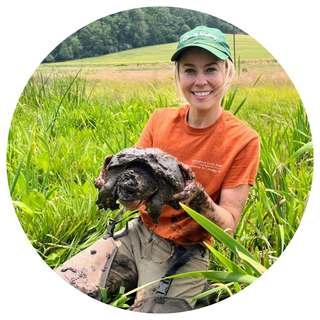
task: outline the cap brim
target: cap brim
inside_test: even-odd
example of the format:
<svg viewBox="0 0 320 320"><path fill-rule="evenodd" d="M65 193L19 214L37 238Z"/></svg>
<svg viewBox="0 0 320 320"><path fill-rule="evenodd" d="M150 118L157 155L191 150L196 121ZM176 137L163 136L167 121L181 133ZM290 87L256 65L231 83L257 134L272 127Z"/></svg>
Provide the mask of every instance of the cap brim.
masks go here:
<svg viewBox="0 0 320 320"><path fill-rule="evenodd" d="M188 49L192 47L198 47L206 50L218 57L218 58L222 60L226 60L228 59L232 61L231 57L219 50L214 47L206 45L207 44L191 44L189 45L184 47L179 50L176 51L171 58L171 61L177 61L183 52Z"/></svg>

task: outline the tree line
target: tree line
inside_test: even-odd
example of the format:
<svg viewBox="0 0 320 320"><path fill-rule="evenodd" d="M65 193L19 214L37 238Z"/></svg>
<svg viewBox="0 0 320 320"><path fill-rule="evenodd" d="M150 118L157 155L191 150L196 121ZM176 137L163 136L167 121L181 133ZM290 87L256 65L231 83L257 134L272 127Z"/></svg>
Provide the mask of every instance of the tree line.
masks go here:
<svg viewBox="0 0 320 320"><path fill-rule="evenodd" d="M104 17L93 22L80 29L68 37L49 53L43 61L44 63L64 61L98 56L130 49L147 46L167 43L178 42L180 35L190 30L199 25L205 25L209 27L219 28L223 33L231 33L235 31L233 25L211 15L192 10L173 7L148 7L124 11L108 16ZM243 31L237 29L238 33Z"/></svg>

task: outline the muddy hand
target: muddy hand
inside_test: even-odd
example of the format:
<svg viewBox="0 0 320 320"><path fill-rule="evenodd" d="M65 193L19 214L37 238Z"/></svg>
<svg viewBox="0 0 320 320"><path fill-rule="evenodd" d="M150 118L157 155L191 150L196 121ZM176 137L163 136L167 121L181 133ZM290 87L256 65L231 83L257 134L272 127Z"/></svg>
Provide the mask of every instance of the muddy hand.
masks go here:
<svg viewBox="0 0 320 320"><path fill-rule="evenodd" d="M94 182L95 187L100 190L105 184L105 180L107 173L107 167L111 160L113 156L114 155L109 155L105 157L101 172L100 173L96 180Z"/></svg>
<svg viewBox="0 0 320 320"><path fill-rule="evenodd" d="M205 193L205 191L203 187L200 183L196 181L196 178L194 173L188 165L184 164L181 162L179 162L179 166L184 176L185 180L185 186L184 190L178 193L173 196L172 200L177 200L184 204L188 205L196 199L202 196L203 198L203 193Z"/></svg>

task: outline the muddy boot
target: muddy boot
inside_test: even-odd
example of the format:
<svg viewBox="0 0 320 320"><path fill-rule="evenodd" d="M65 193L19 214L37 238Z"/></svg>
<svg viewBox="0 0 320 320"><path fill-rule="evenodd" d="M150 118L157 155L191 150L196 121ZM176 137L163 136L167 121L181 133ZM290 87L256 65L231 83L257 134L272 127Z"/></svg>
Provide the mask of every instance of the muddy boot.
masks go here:
<svg viewBox="0 0 320 320"><path fill-rule="evenodd" d="M107 278L113 261L117 252L117 246L112 238L108 238L106 239L102 238L91 246L81 252L68 260L54 271L62 278L75 288L89 296L101 301L101 296L99 287L106 287Z"/></svg>

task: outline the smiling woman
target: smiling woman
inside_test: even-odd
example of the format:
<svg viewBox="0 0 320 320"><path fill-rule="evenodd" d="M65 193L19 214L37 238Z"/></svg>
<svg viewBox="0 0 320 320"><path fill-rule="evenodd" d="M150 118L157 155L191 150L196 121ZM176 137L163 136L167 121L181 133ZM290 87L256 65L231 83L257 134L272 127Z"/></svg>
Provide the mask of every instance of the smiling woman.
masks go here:
<svg viewBox="0 0 320 320"><path fill-rule="evenodd" d="M145 148L156 147L174 156L179 160L186 179L186 185L183 191L177 194L173 198L193 209L217 225L222 229L232 234L236 229L249 193L250 188L254 183L259 161L259 136L255 131L227 111L223 110L221 105L222 99L228 87L234 69L227 40L220 30L201 26L182 35L176 51L170 60L175 61L175 83L188 103L178 108L166 108L156 110L151 116L144 129L136 146ZM142 220L147 229L178 246L191 247L197 245L203 246L203 242L211 243L211 236L194 222L184 210L174 210L165 206L157 224L150 220L146 208L142 205L139 209ZM183 299L189 302L192 309L194 305L188 298L192 283L180 279L176 279L167 293L166 299ZM143 306L146 301L152 299L149 292L147 299L142 297L134 304ZM186 263L184 270L195 271L194 265ZM180 286L187 290L182 293L176 290ZM206 284L199 281L197 291ZM202 270L206 270L207 266L203 260ZM150 304L145 310L152 311ZM152 306L156 307L157 299Z"/></svg>
<svg viewBox="0 0 320 320"><path fill-rule="evenodd" d="M188 115L188 123L194 127L206 127L212 124L218 119L221 114L221 101L229 83L226 79L230 79L228 72L225 67L226 62L216 57L204 49L193 47L184 52L176 66L178 70L178 80L182 93L185 98L192 106Z"/></svg>
<svg viewBox="0 0 320 320"><path fill-rule="evenodd" d="M214 123L220 117L222 110L221 105L221 101L228 89L235 70L232 61L229 44L225 36L220 30L201 27L195 29L188 32L184 38L181 38L175 53L172 57L172 61L176 61L175 66L175 79L176 89L179 93L179 95L187 100L191 107L188 114L188 122L191 126L198 127L206 127Z"/></svg>

